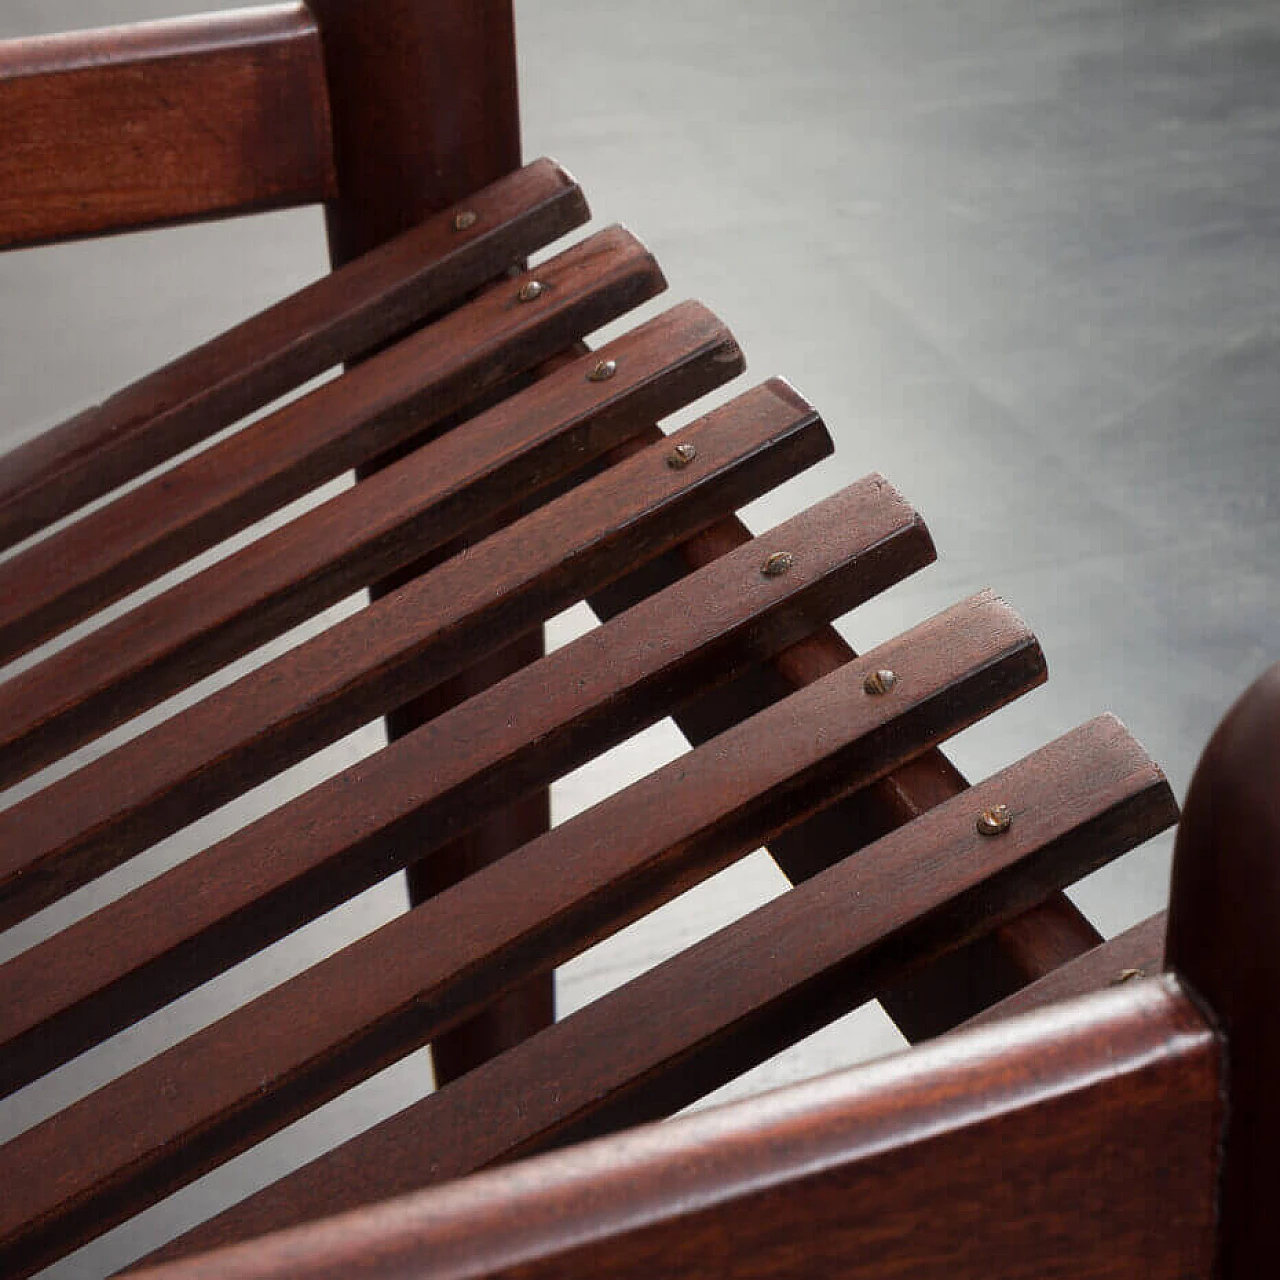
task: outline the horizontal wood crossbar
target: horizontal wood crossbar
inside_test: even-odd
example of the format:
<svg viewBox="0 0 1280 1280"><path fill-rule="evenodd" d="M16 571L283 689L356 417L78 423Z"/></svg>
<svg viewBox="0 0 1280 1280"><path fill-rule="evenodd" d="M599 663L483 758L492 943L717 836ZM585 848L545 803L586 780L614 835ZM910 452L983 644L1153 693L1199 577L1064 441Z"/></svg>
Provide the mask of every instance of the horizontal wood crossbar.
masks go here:
<svg viewBox="0 0 1280 1280"><path fill-rule="evenodd" d="M323 56L317 26L304 4L291 4L238 12L0 43L0 249L206 217L322 202L337 194Z"/></svg>
<svg viewBox="0 0 1280 1280"><path fill-rule="evenodd" d="M320 611L484 522L517 499L529 500L634 434L645 421L673 412L742 371L742 357L726 328L700 305L688 302L607 346L595 356L581 358L344 492L0 685L0 787L11 784ZM612 360L618 372L605 383L589 377L600 359Z"/></svg>
<svg viewBox="0 0 1280 1280"><path fill-rule="evenodd" d="M0 549L9 547L247 416L338 364L364 355L493 281L525 257L585 222L590 214L579 186L551 160L540 160L476 194L466 204L475 224L459 229L451 209L294 294L80 414L0 458Z"/></svg>
<svg viewBox="0 0 1280 1280"><path fill-rule="evenodd" d="M669 1114L873 997L880 988L933 956L957 947L990 921L1007 919L1167 826L1176 810L1167 783L1143 750L1114 718L1105 717L1081 727L583 1009L538 1036L229 1210L160 1252L166 1258L205 1249L469 1174L490 1165ZM994 803L1009 803L1016 816L1009 832L999 840L978 836L974 817Z"/></svg>
<svg viewBox="0 0 1280 1280"><path fill-rule="evenodd" d="M391 747L11 961L0 970L0 1092L8 1093L274 940L407 860L441 849L499 798L509 800L548 783L654 721L682 699L726 676L725 650L740 642L762 655L871 596L932 559L932 545L918 517L884 481L873 477L851 487L742 549L424 726ZM807 548L788 574L769 579L759 569L771 549L789 544Z"/></svg>
<svg viewBox="0 0 1280 1280"><path fill-rule="evenodd" d="M829 454L830 438L815 411L786 384L775 380L750 392L497 533L403 588L0 814L0 925L14 923L232 798L509 643L631 566L665 550ZM681 470L668 465L671 450L683 443L696 450L697 463Z"/></svg>
<svg viewBox="0 0 1280 1280"><path fill-rule="evenodd" d="M589 810L271 992L0 1148L0 1182L28 1171L0 1211L0 1261L15 1275L62 1253L263 1138L441 1032L529 974L547 970L751 850L767 833L886 772L907 757L966 726L1044 680L1044 662L1033 636L1005 604L987 594L957 606ZM868 674L885 665L904 673L890 697L873 697L863 689Z"/></svg>

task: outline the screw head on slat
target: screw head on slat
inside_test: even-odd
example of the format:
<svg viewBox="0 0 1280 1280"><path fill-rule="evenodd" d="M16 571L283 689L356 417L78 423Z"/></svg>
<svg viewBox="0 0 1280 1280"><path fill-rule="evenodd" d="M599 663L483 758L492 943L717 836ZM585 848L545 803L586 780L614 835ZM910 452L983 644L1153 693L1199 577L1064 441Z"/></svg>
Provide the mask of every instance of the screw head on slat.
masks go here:
<svg viewBox="0 0 1280 1280"><path fill-rule="evenodd" d="M794 555L787 551L780 551L769 556L762 567L763 575L770 578L781 576L789 571L794 563Z"/></svg>
<svg viewBox="0 0 1280 1280"><path fill-rule="evenodd" d="M697 447L690 443L682 443L675 446L667 458L667 465L674 470L682 470L688 467L698 456Z"/></svg>
<svg viewBox="0 0 1280 1280"><path fill-rule="evenodd" d="M870 696L880 696L886 694L896 685L898 677L892 670L882 669L869 674L864 682L864 691Z"/></svg>
<svg viewBox="0 0 1280 1280"><path fill-rule="evenodd" d="M537 280L532 280L523 285L518 294L519 301L523 303L531 302L541 297L544 291L544 285Z"/></svg>
<svg viewBox="0 0 1280 1280"><path fill-rule="evenodd" d="M478 221L478 216L474 211L467 210L456 213L453 222L453 227L456 232L463 232L475 226Z"/></svg>
<svg viewBox="0 0 1280 1280"><path fill-rule="evenodd" d="M993 837L1003 834L1009 830L1012 824L1013 816L1011 811L1007 805L999 804L984 811L977 819L976 828L979 834L988 837Z"/></svg>
<svg viewBox="0 0 1280 1280"><path fill-rule="evenodd" d="M612 360L605 360L599 362L588 375L588 380L594 383L602 383L608 381L616 375L618 367L617 362Z"/></svg>

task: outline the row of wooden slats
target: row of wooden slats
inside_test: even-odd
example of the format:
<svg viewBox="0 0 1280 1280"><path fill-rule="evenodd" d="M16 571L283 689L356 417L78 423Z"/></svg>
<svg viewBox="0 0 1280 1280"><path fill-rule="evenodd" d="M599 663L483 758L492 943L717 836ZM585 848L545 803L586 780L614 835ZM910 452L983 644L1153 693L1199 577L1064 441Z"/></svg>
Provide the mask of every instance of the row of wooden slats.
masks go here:
<svg viewBox="0 0 1280 1280"><path fill-rule="evenodd" d="M0 1148L0 1271L28 1275L436 1037L531 973L545 972L766 841L800 889L484 1067L181 1242L183 1250L418 1186L679 1106L960 946L968 945L1173 821L1168 786L1120 725L1097 721L969 793L935 745L1043 680L1044 661L1025 623L987 592L856 659L829 622L934 558L922 520L884 478L871 476L757 539L733 519L735 509L827 455L831 443L817 412L781 379L759 385L668 436L651 425L741 371L741 355L725 326L698 304L683 304L592 354L563 357L530 384L524 376L664 287L657 264L630 234L613 228L514 276L506 269L586 215L580 191L545 161L469 201L476 223L443 218L293 299L73 423L23 460L0 501L13 538L98 495L90 478L132 478L333 364L429 322L353 369L0 563L0 637L13 657L336 475L427 433L395 464L0 685L0 779L18 781L356 590L524 502L513 522L312 638L0 813L0 925L20 921L349 731L420 695L584 597L605 624L0 967L0 1089L13 1092L474 826L491 805L531 793L669 713L697 744L692 752L175 1046ZM1012 836L984 841L974 816L997 799L1017 810ZM852 829L819 860L814 839L853 814ZM448 418L497 390L506 397L441 434ZM898 677L881 696L865 683L881 667ZM67 503L54 499L60 467L72 476ZM246 344L264 352L244 373Z"/></svg>

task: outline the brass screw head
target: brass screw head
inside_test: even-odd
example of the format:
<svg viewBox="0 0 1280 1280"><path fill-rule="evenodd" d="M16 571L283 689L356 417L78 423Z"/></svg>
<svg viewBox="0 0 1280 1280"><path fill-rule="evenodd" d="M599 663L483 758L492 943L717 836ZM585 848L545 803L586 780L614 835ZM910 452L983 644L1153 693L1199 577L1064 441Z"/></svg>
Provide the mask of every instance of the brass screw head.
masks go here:
<svg viewBox="0 0 1280 1280"><path fill-rule="evenodd" d="M544 291L544 286L538 281L532 280L525 283L520 290L518 296L520 302L525 303L531 302L541 297Z"/></svg>
<svg viewBox="0 0 1280 1280"><path fill-rule="evenodd" d="M882 669L869 674L864 681L864 691L870 696L880 696L888 693L896 684L898 678L892 670Z"/></svg>
<svg viewBox="0 0 1280 1280"><path fill-rule="evenodd" d="M1126 968L1118 973L1116 977L1112 980L1112 985L1121 985L1134 980L1145 978L1147 975L1146 970L1142 968Z"/></svg>
<svg viewBox="0 0 1280 1280"><path fill-rule="evenodd" d="M610 380L616 375L618 367L617 362L612 360L605 360L598 363L588 375L588 380L594 383L602 383Z"/></svg>
<svg viewBox="0 0 1280 1280"><path fill-rule="evenodd" d="M998 836L1008 831L1012 824L1013 816L1011 811L1007 805L999 804L984 811L977 819L976 828L979 834L988 837Z"/></svg>
<svg viewBox="0 0 1280 1280"><path fill-rule="evenodd" d="M782 576L790 570L794 563L794 555L786 551L771 554L762 567L762 572L764 576L771 578Z"/></svg>
<svg viewBox="0 0 1280 1280"><path fill-rule="evenodd" d="M463 232L475 226L478 221L478 215L473 211L468 210L457 213L453 221L453 227L456 232Z"/></svg>
<svg viewBox="0 0 1280 1280"><path fill-rule="evenodd" d="M688 467L698 456L696 447L690 443L682 443L675 446L667 459L667 465L674 470L682 470Z"/></svg>

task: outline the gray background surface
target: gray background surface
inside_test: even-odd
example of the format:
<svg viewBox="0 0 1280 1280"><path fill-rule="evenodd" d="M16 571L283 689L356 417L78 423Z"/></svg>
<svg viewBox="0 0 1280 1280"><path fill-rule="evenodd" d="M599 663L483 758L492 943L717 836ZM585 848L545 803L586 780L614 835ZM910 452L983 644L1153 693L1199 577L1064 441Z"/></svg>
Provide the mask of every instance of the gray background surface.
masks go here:
<svg viewBox="0 0 1280 1280"><path fill-rule="evenodd" d="M840 624L864 648L986 585L998 588L1033 624L1050 659L1050 685L954 742L955 759L980 777L1103 709L1118 713L1165 767L1181 796L1204 738L1235 695L1279 653L1280 499L1275 407L1280 397L1280 9L1265 0L931 0L872 3L651 0L645 5L528 0L519 5L526 154L554 154L582 179L600 224L623 220L653 247L678 297L702 298L736 330L757 379L780 372L821 408L837 440L836 457L747 512L761 529L870 470L884 471L927 517L941 562ZM0 446L16 443L309 280L326 267L321 217L315 211L0 256ZM0 1106L0 1140L403 908L402 889L390 883ZM62 1276L98 1276L423 1092L430 1069L420 1054L55 1269ZM781 877L759 856L575 962L561 974L561 1009L567 1011L782 889ZM0 958L380 744L374 726L161 846L135 867L0 939ZM1170 841L1161 840L1081 884L1072 895L1108 935L1163 905ZM902 1043L875 1008L848 1019L739 1082L726 1096L881 1053ZM4 0L0 38L200 10L184 0ZM662 725L556 788L561 818L682 749L675 731ZM577 610L553 627L559 641L590 624Z"/></svg>

